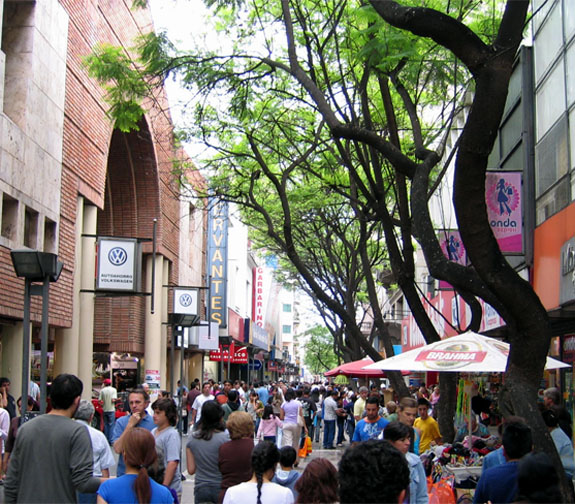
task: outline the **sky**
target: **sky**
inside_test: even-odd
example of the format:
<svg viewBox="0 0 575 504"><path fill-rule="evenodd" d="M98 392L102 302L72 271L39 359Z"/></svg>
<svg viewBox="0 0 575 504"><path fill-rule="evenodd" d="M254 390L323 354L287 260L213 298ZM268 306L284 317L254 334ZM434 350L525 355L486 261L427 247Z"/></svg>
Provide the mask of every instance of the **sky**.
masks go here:
<svg viewBox="0 0 575 504"><path fill-rule="evenodd" d="M193 48L194 44L205 43L217 43L214 37L206 32L206 23L204 19L209 14L202 0L149 0L156 31L166 31L170 39L179 49L186 50ZM178 83L168 79L165 84L170 106L170 111L174 122L177 126L183 124L182 115L182 101L188 101L190 95L182 90ZM199 142L192 142L185 145L185 149L192 158L197 161L199 156L205 151L205 146Z"/></svg>

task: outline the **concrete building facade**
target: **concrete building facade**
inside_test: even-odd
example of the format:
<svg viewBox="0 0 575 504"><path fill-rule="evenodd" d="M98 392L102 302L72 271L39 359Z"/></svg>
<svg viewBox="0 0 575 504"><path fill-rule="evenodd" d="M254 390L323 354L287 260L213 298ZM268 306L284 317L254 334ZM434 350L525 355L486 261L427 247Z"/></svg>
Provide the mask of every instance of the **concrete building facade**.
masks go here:
<svg viewBox="0 0 575 504"><path fill-rule="evenodd" d="M185 155L174 148L172 125L165 95L161 92L144 105L148 111L139 124L139 130L126 134L117 129L107 116L103 90L88 74L83 61L98 43L107 43L122 47L128 52L138 36L153 29L149 11L132 8L131 0L89 0L39 0L35 2L4 1L0 63L3 106L0 116L0 205L1 222L0 245L0 307L1 375L9 376L17 388L22 364L22 328L23 282L15 277L9 254L11 249L24 247L57 253L64 266L59 281L51 286L49 348L52 361L50 375L66 372L78 374L85 384L86 397L90 396L92 379L113 372L120 388L134 385L146 370L154 370L163 389L168 383L166 353L168 335L169 285L185 282L201 282L203 235L195 230L203 229L202 220L190 210L198 206L193 196L185 200L172 173L174 159ZM150 295L112 297L95 294L96 236L141 238L142 254L142 293L152 293L152 272L155 268L154 312ZM32 346L36 349L41 312L36 299L32 306ZM152 237L156 225L157 254L152 258Z"/></svg>

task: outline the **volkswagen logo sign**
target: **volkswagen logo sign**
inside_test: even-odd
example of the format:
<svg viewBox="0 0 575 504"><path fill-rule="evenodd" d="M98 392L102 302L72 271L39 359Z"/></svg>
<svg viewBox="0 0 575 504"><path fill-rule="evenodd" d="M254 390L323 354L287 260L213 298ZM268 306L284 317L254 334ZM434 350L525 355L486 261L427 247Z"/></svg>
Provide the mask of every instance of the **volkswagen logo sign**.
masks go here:
<svg viewBox="0 0 575 504"><path fill-rule="evenodd" d="M126 250L120 247L114 247L109 251L108 255L108 259L111 264L115 266L120 266L124 264L127 260L128 256Z"/></svg>
<svg viewBox="0 0 575 504"><path fill-rule="evenodd" d="M190 294L184 293L179 298L181 306L185 307L189 307L192 303L192 297Z"/></svg>

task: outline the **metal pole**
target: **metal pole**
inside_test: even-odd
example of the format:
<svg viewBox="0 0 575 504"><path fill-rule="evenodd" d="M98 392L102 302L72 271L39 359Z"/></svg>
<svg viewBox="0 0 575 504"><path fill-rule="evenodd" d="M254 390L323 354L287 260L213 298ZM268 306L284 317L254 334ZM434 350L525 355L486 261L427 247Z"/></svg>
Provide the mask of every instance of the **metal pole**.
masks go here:
<svg viewBox="0 0 575 504"><path fill-rule="evenodd" d="M157 218L153 218L153 237L152 242L153 246L152 255L152 260L151 283L151 301L150 306L151 314L155 314L155 279L156 267L155 263L156 259L156 245L157 237L156 239Z"/></svg>
<svg viewBox="0 0 575 504"><path fill-rule="evenodd" d="M179 332L180 340L180 384L179 403L180 413L179 432L181 437L183 427L183 387L186 385L183 379L184 357L184 329L185 328L181 327Z"/></svg>
<svg viewBox="0 0 575 504"><path fill-rule="evenodd" d="M42 314L41 337L41 365L40 388L40 413L42 414L46 413L47 385L47 362L48 340L49 316L49 288L50 280L48 276L45 276L42 288Z"/></svg>
<svg viewBox="0 0 575 504"><path fill-rule="evenodd" d="M174 374L175 346L175 341L174 341L176 330L176 326L172 324L172 329L170 349L170 378L171 382L170 391L171 389L173 395Z"/></svg>
<svg viewBox="0 0 575 504"><path fill-rule="evenodd" d="M23 358L22 373L21 416L24 417L27 410L29 381L30 361L30 304L31 294L30 296L31 281L26 278L25 280L24 295L23 320Z"/></svg>
<svg viewBox="0 0 575 504"><path fill-rule="evenodd" d="M230 371L231 363L231 357L232 359L231 352L231 344L228 344L228 353L227 372L227 379L231 381Z"/></svg>

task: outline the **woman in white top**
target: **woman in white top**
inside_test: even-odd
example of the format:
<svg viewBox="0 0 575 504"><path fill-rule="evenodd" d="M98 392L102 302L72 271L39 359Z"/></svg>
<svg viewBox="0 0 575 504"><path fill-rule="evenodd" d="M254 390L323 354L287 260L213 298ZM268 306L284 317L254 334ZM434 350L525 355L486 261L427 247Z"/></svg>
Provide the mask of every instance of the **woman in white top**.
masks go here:
<svg viewBox="0 0 575 504"><path fill-rule="evenodd" d="M242 504L254 502L258 504L294 504L294 499L293 494L290 489L271 482L274 475L276 466L279 460L279 451L276 445L268 441L263 441L254 447L252 454L252 467L254 472L252 478L248 481L228 488L224 497L223 504Z"/></svg>

